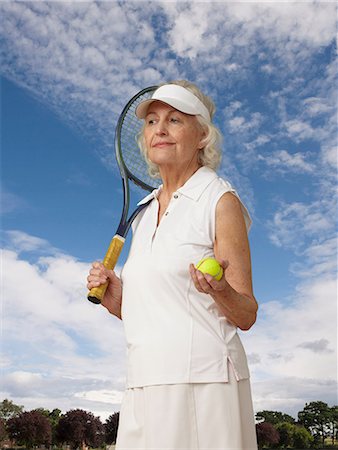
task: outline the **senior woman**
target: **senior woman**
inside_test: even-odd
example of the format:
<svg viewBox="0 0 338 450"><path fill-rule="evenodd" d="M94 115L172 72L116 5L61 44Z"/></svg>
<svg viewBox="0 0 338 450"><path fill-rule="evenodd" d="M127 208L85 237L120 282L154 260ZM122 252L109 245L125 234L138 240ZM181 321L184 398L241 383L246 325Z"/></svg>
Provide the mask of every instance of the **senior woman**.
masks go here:
<svg viewBox="0 0 338 450"><path fill-rule="evenodd" d="M163 184L144 199L152 201L138 216L133 225L133 237L129 254L119 279L113 271L106 270L101 263L95 262L88 277L88 289L110 280L102 305L112 314L123 320L127 342L127 385L121 407L116 449L216 449L249 450L257 448L247 359L236 329L248 330L256 320L257 305L252 288L250 254L247 233L251 222L248 212L230 183L218 177L215 171L220 161L219 134L212 122L215 106L196 86L186 81L177 81L160 86L150 99L143 102L136 109L136 116L145 122L139 141L151 174L160 177ZM194 264L204 257L215 257L225 269L220 281L197 270Z"/></svg>

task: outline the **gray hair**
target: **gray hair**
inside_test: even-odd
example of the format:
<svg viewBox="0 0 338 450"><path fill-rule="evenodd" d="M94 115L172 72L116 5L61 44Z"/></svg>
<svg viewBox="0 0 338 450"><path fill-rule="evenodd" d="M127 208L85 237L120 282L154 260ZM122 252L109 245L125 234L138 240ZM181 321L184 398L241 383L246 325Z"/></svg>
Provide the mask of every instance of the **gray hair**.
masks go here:
<svg viewBox="0 0 338 450"><path fill-rule="evenodd" d="M199 162L202 166L206 166L214 170L219 166L221 159L221 135L216 126L199 115L195 117L199 123L206 132L206 136L204 139L204 146L200 151L198 156ZM191 82L184 80L178 80L163 84L173 84L181 86L192 92L195 96L199 98L209 111L211 120L215 112L215 106L212 100L201 92L199 88ZM137 141L142 154L144 157L148 166L149 175L154 178L160 178L160 175L158 166L150 161L147 155L147 150L143 136L144 126L143 126L137 138Z"/></svg>

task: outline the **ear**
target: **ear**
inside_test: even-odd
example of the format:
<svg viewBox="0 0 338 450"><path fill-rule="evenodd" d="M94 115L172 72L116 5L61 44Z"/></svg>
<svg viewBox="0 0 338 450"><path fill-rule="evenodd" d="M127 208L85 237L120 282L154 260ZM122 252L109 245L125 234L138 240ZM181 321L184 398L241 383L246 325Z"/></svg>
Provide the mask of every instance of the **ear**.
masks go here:
<svg viewBox="0 0 338 450"><path fill-rule="evenodd" d="M203 128L201 131L201 138L198 147L199 150L203 149L205 147L207 138L208 138L209 130L207 128Z"/></svg>

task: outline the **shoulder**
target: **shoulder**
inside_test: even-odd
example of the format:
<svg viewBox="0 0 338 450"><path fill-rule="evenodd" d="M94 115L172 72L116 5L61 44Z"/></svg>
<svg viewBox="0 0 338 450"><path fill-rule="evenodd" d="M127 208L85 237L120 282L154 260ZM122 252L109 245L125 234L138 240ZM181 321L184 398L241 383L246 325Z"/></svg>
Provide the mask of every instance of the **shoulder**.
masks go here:
<svg viewBox="0 0 338 450"><path fill-rule="evenodd" d="M239 198L232 192L228 191L223 194L220 198L217 204L216 209L216 220L219 219L224 223L232 223L236 222L238 225L240 221L245 224L244 216L242 208L242 204Z"/></svg>
<svg viewBox="0 0 338 450"><path fill-rule="evenodd" d="M247 231L251 228L252 220L248 210L237 192L228 181L218 178L218 183L223 186L223 190L221 195L219 196L218 201L216 207L216 215L224 220L233 220L244 221L245 226Z"/></svg>
<svg viewBox="0 0 338 450"><path fill-rule="evenodd" d="M227 213L232 212L236 213L241 212L241 202L237 196L231 191L228 191L222 194L217 204L216 210L221 213Z"/></svg>

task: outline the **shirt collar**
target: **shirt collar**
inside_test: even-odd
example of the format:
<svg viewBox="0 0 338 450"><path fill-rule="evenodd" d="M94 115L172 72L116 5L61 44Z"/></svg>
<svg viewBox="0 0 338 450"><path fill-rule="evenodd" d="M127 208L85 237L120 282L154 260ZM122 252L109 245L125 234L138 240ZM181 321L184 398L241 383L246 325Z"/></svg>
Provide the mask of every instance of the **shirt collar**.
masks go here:
<svg viewBox="0 0 338 450"><path fill-rule="evenodd" d="M137 204L137 206L144 204L153 199L157 197L158 193L160 190L162 186L161 184L157 189L155 189L140 201Z"/></svg>
<svg viewBox="0 0 338 450"><path fill-rule="evenodd" d="M197 201L206 188L212 181L218 177L215 171L205 166L202 166L188 179L184 185L177 190L181 194L195 201Z"/></svg>
<svg viewBox="0 0 338 450"><path fill-rule="evenodd" d="M218 177L215 171L205 166L203 166L196 171L186 182L186 183L177 190L179 193L195 201L197 201L205 189L212 181ZM163 185L161 185L156 189L155 189L137 204L140 205L145 203L157 197Z"/></svg>

